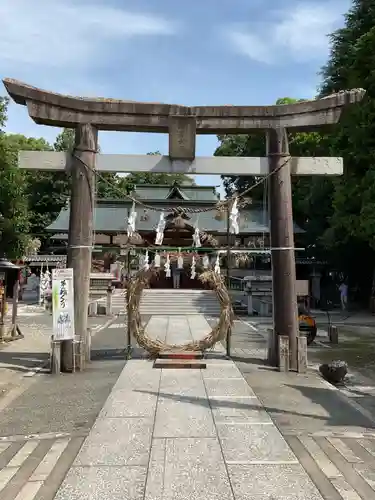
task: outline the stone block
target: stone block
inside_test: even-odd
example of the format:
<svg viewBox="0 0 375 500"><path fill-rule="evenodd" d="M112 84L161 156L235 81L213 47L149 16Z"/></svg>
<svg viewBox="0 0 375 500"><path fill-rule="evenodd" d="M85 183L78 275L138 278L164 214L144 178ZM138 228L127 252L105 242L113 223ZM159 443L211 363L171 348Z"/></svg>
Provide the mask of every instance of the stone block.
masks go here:
<svg viewBox="0 0 375 500"><path fill-rule="evenodd" d="M206 370L202 371L202 376L204 380L211 379L234 379L243 378L241 373L237 366L229 360L228 364L217 364L209 363L206 368Z"/></svg>
<svg viewBox="0 0 375 500"><path fill-rule="evenodd" d="M125 418L107 418L103 419L98 419L84 443L73 465L82 466L122 466L137 465L142 466L148 464L153 423L152 419Z"/></svg>
<svg viewBox="0 0 375 500"><path fill-rule="evenodd" d="M200 397L206 399L207 396L200 370L187 371L178 369L172 369L168 370L163 370L162 372L160 384L160 396L169 395L179 395L184 397Z"/></svg>
<svg viewBox="0 0 375 500"><path fill-rule="evenodd" d="M180 351L182 352L174 351L165 351L159 353L159 359L203 359L203 353L200 351Z"/></svg>
<svg viewBox="0 0 375 500"><path fill-rule="evenodd" d="M216 433L212 415L208 400L200 397L178 396L173 397L175 398L159 397L156 414L154 434L155 438L215 437Z"/></svg>
<svg viewBox="0 0 375 500"><path fill-rule="evenodd" d="M307 337L305 336L299 336L297 340L298 342L298 363L297 370L298 368L298 373L306 373L307 371L307 366L308 362L307 357Z"/></svg>
<svg viewBox="0 0 375 500"><path fill-rule="evenodd" d="M206 500L210 499L233 500L233 496L221 451L217 438L213 438L201 439L168 439L166 445L163 500ZM145 497L149 500L155 500L151 497Z"/></svg>
<svg viewBox="0 0 375 500"><path fill-rule="evenodd" d="M296 458L277 428L273 425L262 424L256 425L249 423L248 425L224 424L217 426L219 437L222 447L225 460L228 463L276 462L296 462Z"/></svg>
<svg viewBox="0 0 375 500"><path fill-rule="evenodd" d="M144 500L162 500L164 493L164 477L166 445L166 439L153 439L152 443L149 468L148 472L146 488Z"/></svg>
<svg viewBox="0 0 375 500"><path fill-rule="evenodd" d="M150 418L154 417L157 400L157 395L155 392L154 394L145 392L137 392L137 390L121 389L113 391L107 400L99 416L101 418L122 418L137 417L144 418L148 417Z"/></svg>
<svg viewBox="0 0 375 500"><path fill-rule="evenodd" d="M248 423L268 423L272 422L271 418L263 408L260 402L257 398L237 398L239 399L232 398L228 399L212 398L210 402L214 419L217 424L230 422L235 423L247 422Z"/></svg>
<svg viewBox="0 0 375 500"><path fill-rule="evenodd" d="M278 337L278 365L279 371L284 372L288 372L289 370L290 353L289 346L289 337L280 335Z"/></svg>
<svg viewBox="0 0 375 500"><path fill-rule="evenodd" d="M145 484L147 471L146 467L102 467L72 467L69 471L65 479L57 493L55 500L135 500L143 500L143 495Z"/></svg>
<svg viewBox="0 0 375 500"><path fill-rule="evenodd" d="M157 359L154 363L154 368L165 369L206 369L206 364L204 361L195 359Z"/></svg>
<svg viewBox="0 0 375 500"><path fill-rule="evenodd" d="M229 465L228 470L232 486L236 500L248 500L252 498L259 500L279 499L298 500L323 500L321 495L301 465L297 464L293 465L285 464L256 464L252 465Z"/></svg>
<svg viewBox="0 0 375 500"><path fill-rule="evenodd" d="M207 392L209 398L214 397L218 397L222 396L227 397L246 397L250 396L255 397L255 393L253 391L244 379L240 378L241 379L215 379L206 379L205 384Z"/></svg>
<svg viewBox="0 0 375 500"><path fill-rule="evenodd" d="M170 116L168 121L169 137L169 157L173 160L186 160L190 161L195 158L196 140L196 118L192 116Z"/></svg>

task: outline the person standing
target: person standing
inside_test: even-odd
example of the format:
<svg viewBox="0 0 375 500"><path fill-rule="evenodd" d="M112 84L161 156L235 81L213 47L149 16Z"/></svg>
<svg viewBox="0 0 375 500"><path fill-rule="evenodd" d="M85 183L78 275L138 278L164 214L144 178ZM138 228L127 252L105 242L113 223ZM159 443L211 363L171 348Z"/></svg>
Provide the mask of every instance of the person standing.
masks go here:
<svg viewBox="0 0 375 500"><path fill-rule="evenodd" d="M181 255L179 255L177 259L172 261L171 264L171 271L173 282L173 288L175 289L179 289L180 287L181 278L181 274L183 270L183 259Z"/></svg>
<svg viewBox="0 0 375 500"><path fill-rule="evenodd" d="M340 294L341 306L341 307L344 312L347 308L348 296L348 286L346 282L344 280L339 287Z"/></svg>

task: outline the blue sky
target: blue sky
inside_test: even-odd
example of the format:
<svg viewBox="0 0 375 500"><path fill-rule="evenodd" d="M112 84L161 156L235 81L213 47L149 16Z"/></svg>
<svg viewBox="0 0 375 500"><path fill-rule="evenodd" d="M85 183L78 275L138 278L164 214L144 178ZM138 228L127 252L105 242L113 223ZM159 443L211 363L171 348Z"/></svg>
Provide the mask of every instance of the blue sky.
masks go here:
<svg viewBox="0 0 375 500"><path fill-rule="evenodd" d="M343 15L351 5L349 0L136 0L0 0L0 29L0 76L15 78L48 90L82 96L95 96L196 105L221 104L253 105L272 104L279 97L314 98L319 80L318 72L327 59L329 52L328 33L343 25ZM143 154L157 149L167 155L168 135L101 132L99 139L103 153ZM59 129L35 125L28 116L26 108L12 104L9 109L7 131L37 137L44 137L52 143ZM197 155L212 156L217 144L216 136L197 136ZM220 184L219 177L197 176L198 184Z"/></svg>

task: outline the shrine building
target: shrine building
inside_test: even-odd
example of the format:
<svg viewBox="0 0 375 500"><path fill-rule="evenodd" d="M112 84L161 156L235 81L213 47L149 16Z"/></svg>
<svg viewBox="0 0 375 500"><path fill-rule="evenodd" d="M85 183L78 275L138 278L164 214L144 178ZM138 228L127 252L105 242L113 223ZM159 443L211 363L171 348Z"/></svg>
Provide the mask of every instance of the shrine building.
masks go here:
<svg viewBox="0 0 375 500"><path fill-rule="evenodd" d="M136 186L132 196L140 202L135 205L137 214L135 229L141 238L134 246L139 254L148 249L152 258L152 252L181 252L186 255L193 253L198 256L206 253L213 255L221 254L221 266L226 269L227 227L227 218L225 213L218 213L217 206L219 196L214 186L180 185L176 183L172 185L149 185L145 184ZM252 204L246 208L240 208L239 235L230 234L230 244L232 248L231 276L240 278L246 276L249 270L269 272L270 268L269 225L268 213L264 206ZM118 200L98 199L94 211L94 250L93 259L100 260L110 253L112 257L125 254L124 245L127 239L127 223L133 204L130 199ZM56 220L46 228L51 235L53 253L65 254L66 250L69 224L69 207L62 210ZM162 246L156 247L155 242L156 229L162 209L165 209L166 224ZM194 232L196 227L207 236L202 238L202 248L194 248ZM304 232L295 224L295 238L298 242L298 235ZM251 258L243 258L244 254ZM171 214L171 209L177 210Z"/></svg>

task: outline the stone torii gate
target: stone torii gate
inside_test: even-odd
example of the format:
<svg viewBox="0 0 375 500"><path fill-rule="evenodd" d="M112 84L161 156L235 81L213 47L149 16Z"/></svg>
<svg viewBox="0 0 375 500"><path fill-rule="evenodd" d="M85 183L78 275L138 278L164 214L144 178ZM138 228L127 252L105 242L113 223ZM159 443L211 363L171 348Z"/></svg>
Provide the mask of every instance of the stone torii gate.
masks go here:
<svg viewBox="0 0 375 500"><path fill-rule="evenodd" d="M337 123L345 107L362 99L365 93L362 89L341 92L325 98L293 104L266 106L188 106L107 99L80 98L48 92L12 79L4 79L3 82L10 96L16 103L26 106L30 116L36 123L58 127L74 128L76 132L74 153L24 151L19 154L19 167L31 170L70 170L72 177L72 186L68 249L68 266L74 269L76 335L86 340L87 317L92 244L95 170L103 172L153 172L245 176L265 176L272 172L269 183L271 249L273 288L274 348L277 344L278 335L288 335L290 348L290 368L297 371L298 351L298 325L295 283L296 279L291 189L291 175L340 175L344 172L342 158L290 158L286 130L309 131ZM195 157L196 134L243 134L256 131L267 134L268 158L226 157ZM98 130L169 133L169 156L98 154ZM276 365L278 360L273 359L271 364Z"/></svg>

